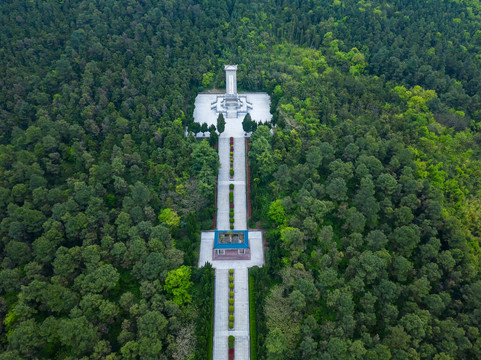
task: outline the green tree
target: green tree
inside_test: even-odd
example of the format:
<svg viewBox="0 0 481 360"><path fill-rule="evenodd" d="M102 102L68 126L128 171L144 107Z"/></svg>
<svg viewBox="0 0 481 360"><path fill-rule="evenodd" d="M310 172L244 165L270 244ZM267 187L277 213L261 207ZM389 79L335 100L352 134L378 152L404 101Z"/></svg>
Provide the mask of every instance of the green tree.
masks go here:
<svg viewBox="0 0 481 360"><path fill-rule="evenodd" d="M212 171L214 175L217 176L219 167L220 165L218 153L211 147L210 147L208 142L204 140L198 143L193 146L191 165L191 169L197 178L202 169L205 163Z"/></svg>
<svg viewBox="0 0 481 360"><path fill-rule="evenodd" d="M275 200L277 201L272 202L269 208L268 214L269 218L273 221L278 225L279 225L283 224L286 219L285 210L282 204L282 200L280 199Z"/></svg>
<svg viewBox="0 0 481 360"><path fill-rule="evenodd" d="M419 235L419 229L414 225L409 226L404 226L396 228L393 232L391 238L393 242L394 247L399 253L407 258L409 258L415 248L418 244L420 240Z"/></svg>
<svg viewBox="0 0 481 360"><path fill-rule="evenodd" d="M82 277L77 278L77 282L81 282L83 291L88 292L99 293L103 292L105 293L114 288L119 280L120 276L118 272L112 265L108 264L104 264L87 274L84 278Z"/></svg>
<svg viewBox="0 0 481 360"><path fill-rule="evenodd" d="M286 346L286 342L283 334L281 330L276 328L268 332L265 342L266 342L267 359L272 360L280 360L285 358L285 353L287 349Z"/></svg>
<svg viewBox="0 0 481 360"><path fill-rule="evenodd" d="M158 311L147 311L143 316L139 317L138 322L138 332L140 338L147 338L152 339L165 337L165 332L167 328L168 322L164 315Z"/></svg>
<svg viewBox="0 0 481 360"><path fill-rule="evenodd" d="M169 208L167 208L162 210L158 216L158 219L160 223L165 223L168 227L172 229L176 229L180 224L181 219L180 218L177 213L177 212Z"/></svg>
<svg viewBox="0 0 481 360"><path fill-rule="evenodd" d="M332 200L337 201L343 201L347 199L347 188L345 180L342 178L336 177L329 181L328 185L326 187L326 191Z"/></svg>
<svg viewBox="0 0 481 360"><path fill-rule="evenodd" d="M23 356L28 358L34 356L38 349L44 344L41 337L38 324L32 319L21 322L13 329L7 334L11 350L16 350Z"/></svg>
<svg viewBox="0 0 481 360"><path fill-rule="evenodd" d="M278 158L279 160L278 154L272 151L272 147L267 137L271 137L269 133L265 134L264 128L268 130L268 128L264 126L260 126L254 134L256 134L260 131L262 135L252 137L251 140L250 150L248 155L251 159L253 163L252 166L259 170L263 180L267 180L270 176L276 169Z"/></svg>
<svg viewBox="0 0 481 360"><path fill-rule="evenodd" d="M182 265L180 268L170 271L167 275L165 282L164 289L171 295L173 300L176 304L181 305L192 302L192 296L190 290L193 284L190 280L191 274L191 270L189 266Z"/></svg>
<svg viewBox="0 0 481 360"><path fill-rule="evenodd" d="M368 177L361 178L361 185L359 189L354 197L353 202L358 210L366 217L368 225L374 227L378 219L378 212L380 208L379 204L374 196L375 193L373 181Z"/></svg>
<svg viewBox="0 0 481 360"><path fill-rule="evenodd" d="M247 113L244 118L242 122L242 126L244 131L247 133L253 131L253 122L250 114L248 113Z"/></svg>
<svg viewBox="0 0 481 360"><path fill-rule="evenodd" d="M193 133L194 135L199 133L201 130L201 126L200 124L196 122L192 122L189 127L189 128Z"/></svg>
<svg viewBox="0 0 481 360"><path fill-rule="evenodd" d="M364 229L365 223L366 222L365 217L354 208L350 208L347 212L346 225L352 232L355 232L362 233Z"/></svg>
<svg viewBox="0 0 481 360"><path fill-rule="evenodd" d="M375 251L382 250L388 242L388 240L385 234L380 230L373 230L371 231L370 231L366 238L366 241L368 249Z"/></svg>
<svg viewBox="0 0 481 360"><path fill-rule="evenodd" d="M217 118L217 130L219 133L220 134L224 132L225 128L226 122L222 113L220 113Z"/></svg>
<svg viewBox="0 0 481 360"><path fill-rule="evenodd" d="M76 318L69 318L63 319L58 322L58 335L61 343L71 354L79 357L91 353L99 337L99 336L96 330L88 321L84 315Z"/></svg>

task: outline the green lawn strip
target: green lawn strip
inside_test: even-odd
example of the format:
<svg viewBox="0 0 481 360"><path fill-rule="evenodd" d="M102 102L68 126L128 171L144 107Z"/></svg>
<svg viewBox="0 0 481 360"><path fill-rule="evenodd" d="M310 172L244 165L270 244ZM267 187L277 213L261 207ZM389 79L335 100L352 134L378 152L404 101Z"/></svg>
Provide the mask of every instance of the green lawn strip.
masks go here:
<svg viewBox="0 0 481 360"><path fill-rule="evenodd" d="M213 340L214 320L214 295L215 274L214 272L212 289L210 303L210 312L211 316L209 324L208 335L208 352L207 356L208 355L207 359L212 360L213 358Z"/></svg>
<svg viewBox="0 0 481 360"><path fill-rule="evenodd" d="M250 346L251 360L257 360L257 350L256 346L257 344L256 321L255 301L254 290L254 278L252 274L249 274L249 311L250 333Z"/></svg>

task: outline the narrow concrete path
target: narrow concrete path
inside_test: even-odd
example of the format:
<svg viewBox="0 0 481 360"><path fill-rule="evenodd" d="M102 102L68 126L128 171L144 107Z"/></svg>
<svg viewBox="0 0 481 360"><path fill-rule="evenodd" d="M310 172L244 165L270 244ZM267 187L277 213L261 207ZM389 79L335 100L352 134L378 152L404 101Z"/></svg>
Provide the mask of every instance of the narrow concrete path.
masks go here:
<svg viewBox="0 0 481 360"><path fill-rule="evenodd" d="M234 183L234 230L247 230L246 207L245 150L245 138L234 138L234 178L230 180L230 138L220 137L218 149L219 151L220 166L218 178L217 215L217 230L230 230L229 213L229 185Z"/></svg>
<svg viewBox="0 0 481 360"><path fill-rule="evenodd" d="M235 336L235 360L250 360L249 305L248 268L244 267L234 271L234 309L235 325L233 329L229 330L228 325L229 273L229 269L216 269L215 274L216 278L215 283L215 314L213 356L214 360L226 360L228 357L228 336Z"/></svg>
<svg viewBox="0 0 481 360"><path fill-rule="evenodd" d="M248 267L252 265L252 261L240 261L222 261L223 266L217 267L221 261L216 261L216 270L214 310L215 314L213 360L228 360L228 336L232 334L235 338L235 360L250 360L249 313ZM230 138L220 136L219 141L219 157L221 165L218 178L217 217L217 230L230 230L229 213L229 185L234 183L234 230L247 230L246 205L245 138L241 137L234 138L234 178L230 180ZM234 294L235 308L234 312L235 322L234 329L228 330L228 306L229 292L228 288L229 276L228 269L235 269L234 276ZM201 243L201 253L207 254L212 247L211 236L208 236L209 240ZM256 254L253 260L263 262L262 249L259 253L262 259ZM207 247L203 252L202 246Z"/></svg>
<svg viewBox="0 0 481 360"><path fill-rule="evenodd" d="M218 180L217 209L217 230L230 230L229 215L229 194L230 174L229 176L230 168L230 149L229 138L225 137L220 137L218 146L220 165Z"/></svg>
<svg viewBox="0 0 481 360"><path fill-rule="evenodd" d="M235 208L234 208L235 230L247 230L246 207L246 177L245 160L246 162L245 153L245 138L234 138L234 179L236 182L234 189L234 202Z"/></svg>
<svg viewBox="0 0 481 360"><path fill-rule="evenodd" d="M215 269L215 278L214 321L213 355L214 359L227 359L228 353L228 310L229 288L228 284L229 282L228 276L229 276L227 269Z"/></svg>
<svg viewBox="0 0 481 360"><path fill-rule="evenodd" d="M250 359L249 309L249 297L248 274L248 270L247 267L235 270L235 276L234 280L235 288L234 294L235 302L235 333L236 331L235 340L235 359Z"/></svg>

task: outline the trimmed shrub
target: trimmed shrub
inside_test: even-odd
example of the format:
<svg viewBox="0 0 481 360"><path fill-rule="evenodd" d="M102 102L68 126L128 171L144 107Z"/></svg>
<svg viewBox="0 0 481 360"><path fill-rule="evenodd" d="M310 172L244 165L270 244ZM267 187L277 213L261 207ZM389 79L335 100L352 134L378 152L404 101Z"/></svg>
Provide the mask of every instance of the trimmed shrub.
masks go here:
<svg viewBox="0 0 481 360"><path fill-rule="evenodd" d="M230 171L230 176L234 176L234 171L232 168Z"/></svg>
<svg viewBox="0 0 481 360"><path fill-rule="evenodd" d="M229 321L233 322L234 320L234 316L233 315L229 315Z"/></svg>
<svg viewBox="0 0 481 360"><path fill-rule="evenodd" d="M235 337L231 335L231 336L228 337L228 343L229 349L233 349L234 347Z"/></svg>
<svg viewBox="0 0 481 360"><path fill-rule="evenodd" d="M234 200L234 196L233 192L230 192L229 195L229 202L232 203L233 203Z"/></svg>
<svg viewBox="0 0 481 360"><path fill-rule="evenodd" d="M229 305L234 305L234 300L235 299L231 298L229 300Z"/></svg>
<svg viewBox="0 0 481 360"><path fill-rule="evenodd" d="M234 323L233 322L229 322L229 327L231 330L234 326Z"/></svg>
<svg viewBox="0 0 481 360"><path fill-rule="evenodd" d="M234 292L232 291L229 292L229 297L232 298L234 297Z"/></svg>
<svg viewBox="0 0 481 360"><path fill-rule="evenodd" d="M230 152L231 158L233 155L233 151Z"/></svg>
<svg viewBox="0 0 481 360"><path fill-rule="evenodd" d="M234 217L234 211L232 210L230 210L229 215L229 217Z"/></svg>
<svg viewBox="0 0 481 360"><path fill-rule="evenodd" d="M233 190L234 188L234 184L230 184L229 186L230 190Z"/></svg>
<svg viewBox="0 0 481 360"><path fill-rule="evenodd" d="M233 282L234 279L233 276L230 276L229 279L230 282Z"/></svg>
<svg viewBox="0 0 481 360"><path fill-rule="evenodd" d="M234 226L232 223L230 226L231 231L232 230L234 230Z"/></svg>
<svg viewBox="0 0 481 360"><path fill-rule="evenodd" d="M233 289L234 287L234 283L230 283L229 286L230 289Z"/></svg>
<svg viewBox="0 0 481 360"><path fill-rule="evenodd" d="M230 219L230 223L234 223L235 222L234 218L230 218L229 221Z"/></svg>
<svg viewBox="0 0 481 360"><path fill-rule="evenodd" d="M229 313L234 313L234 306L229 306Z"/></svg>
<svg viewBox="0 0 481 360"><path fill-rule="evenodd" d="M233 269L229 269L229 274L232 275L234 274L234 270Z"/></svg>

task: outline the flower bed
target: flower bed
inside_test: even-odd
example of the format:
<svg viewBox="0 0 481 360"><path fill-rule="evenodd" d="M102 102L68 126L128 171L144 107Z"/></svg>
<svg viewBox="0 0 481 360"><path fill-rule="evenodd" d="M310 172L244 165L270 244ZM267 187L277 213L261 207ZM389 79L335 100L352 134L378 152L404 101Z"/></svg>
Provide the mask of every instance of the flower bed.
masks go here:
<svg viewBox="0 0 481 360"><path fill-rule="evenodd" d="M233 163L234 157L234 144L233 146L234 141L233 137L230 137L230 178L233 179L234 175Z"/></svg>
<svg viewBox="0 0 481 360"><path fill-rule="evenodd" d="M231 335L228 338L228 359L230 360L234 360L235 354L235 337Z"/></svg>
<svg viewBox="0 0 481 360"><path fill-rule="evenodd" d="M234 307L234 290L233 292L234 286L234 270L230 268L229 273L229 304L228 311L229 309L228 326L229 330L233 330L234 328L234 321L235 323L234 312L235 308Z"/></svg>

